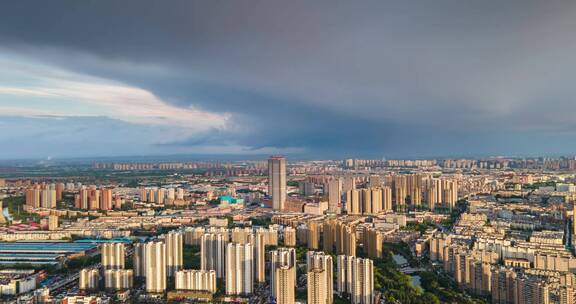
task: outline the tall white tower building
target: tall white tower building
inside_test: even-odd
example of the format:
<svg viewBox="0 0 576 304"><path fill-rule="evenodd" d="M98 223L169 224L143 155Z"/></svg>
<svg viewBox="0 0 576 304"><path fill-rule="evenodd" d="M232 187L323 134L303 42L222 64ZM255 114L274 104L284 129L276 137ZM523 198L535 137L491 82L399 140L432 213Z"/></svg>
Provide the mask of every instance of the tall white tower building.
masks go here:
<svg viewBox="0 0 576 304"><path fill-rule="evenodd" d="M101 248L101 259L102 265L105 270L110 269L123 269L125 265L125 247L123 243L104 243Z"/></svg>
<svg viewBox="0 0 576 304"><path fill-rule="evenodd" d="M169 277L173 277L176 271L183 269L183 236L181 232L172 231L164 235L166 245L166 249L167 273Z"/></svg>
<svg viewBox="0 0 576 304"><path fill-rule="evenodd" d="M202 236L201 243L201 270L207 271L210 270L215 270L217 278L223 278L225 270L225 252L228 241L226 236L220 233L207 233Z"/></svg>
<svg viewBox="0 0 576 304"><path fill-rule="evenodd" d="M296 250L293 248L279 248L276 250L271 251L271 256L270 283L272 295L275 297L277 296L276 291L276 280L277 268L287 266L289 270L293 272L292 277L296 278L296 261Z"/></svg>
<svg viewBox="0 0 576 304"><path fill-rule="evenodd" d="M226 251L226 293L229 295L243 295L252 294L254 282L253 263L253 249L251 244L244 244L228 243Z"/></svg>
<svg viewBox="0 0 576 304"><path fill-rule="evenodd" d="M331 256L322 252L307 251L307 265L308 303L313 303L332 304L333 300L333 261Z"/></svg>
<svg viewBox="0 0 576 304"><path fill-rule="evenodd" d="M374 284L373 261L369 259L357 258L353 256L340 255L338 258L338 275L337 282L339 294L345 293L350 294L352 304L370 304L373 302L374 294Z"/></svg>
<svg viewBox="0 0 576 304"><path fill-rule="evenodd" d="M147 292L154 293L163 293L166 289L166 246L164 242L160 241L153 241L145 244L144 249L146 280L145 284Z"/></svg>

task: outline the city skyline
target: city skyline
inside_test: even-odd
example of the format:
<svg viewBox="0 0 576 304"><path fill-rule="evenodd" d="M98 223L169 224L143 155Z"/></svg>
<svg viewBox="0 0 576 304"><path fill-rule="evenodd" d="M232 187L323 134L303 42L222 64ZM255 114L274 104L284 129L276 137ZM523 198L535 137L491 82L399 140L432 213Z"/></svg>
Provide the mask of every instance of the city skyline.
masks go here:
<svg viewBox="0 0 576 304"><path fill-rule="evenodd" d="M167 303L194 302L263 304L267 303L290 304L315 303L322 304L424 304L457 303L470 304L531 303L570 304L576 301L576 208L576 158L488 159L396 160L354 159L288 162L281 155L273 155L266 161L127 162L59 163L44 165L3 167L0 173L0 202L4 209L0 228L0 261L4 265L0 277L0 299L4 302L60 304L73 303Z"/></svg>
<svg viewBox="0 0 576 304"><path fill-rule="evenodd" d="M572 80L576 62L573 58L576 3L529 1L465 1L443 0L432 3L320 1L312 3L301 1L235 3L176 1L164 6L152 1L94 2L72 3L65 1L42 3L27 1L0 3L0 145L10 148L0 150L0 159L170 155L283 155L309 158L374 158L511 155L567 155L576 150L576 128L571 114L576 110Z"/></svg>

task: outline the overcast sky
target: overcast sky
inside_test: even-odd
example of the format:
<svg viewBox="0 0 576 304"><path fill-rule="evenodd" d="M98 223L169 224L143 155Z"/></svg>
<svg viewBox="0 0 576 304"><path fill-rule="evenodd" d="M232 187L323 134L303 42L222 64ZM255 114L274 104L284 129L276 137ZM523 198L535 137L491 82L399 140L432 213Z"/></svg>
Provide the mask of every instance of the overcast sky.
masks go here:
<svg viewBox="0 0 576 304"><path fill-rule="evenodd" d="M362 157L405 158L435 156L541 155L573 154L576 150L576 1L532 0L330 1L215 1L33 1L0 1L0 158L186 154L258 154L281 153L319 158Z"/></svg>

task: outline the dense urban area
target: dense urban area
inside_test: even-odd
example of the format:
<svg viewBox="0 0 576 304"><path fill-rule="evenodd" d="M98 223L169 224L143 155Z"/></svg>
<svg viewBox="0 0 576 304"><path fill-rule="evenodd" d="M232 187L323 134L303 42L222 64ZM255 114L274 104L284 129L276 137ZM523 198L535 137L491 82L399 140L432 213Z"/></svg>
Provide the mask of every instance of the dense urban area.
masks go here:
<svg viewBox="0 0 576 304"><path fill-rule="evenodd" d="M359 159L299 161L276 155L267 159L246 161L53 161L10 163L0 165L0 294L2 303L256 303L365 304L388 303L486 303L521 304L576 303L576 261L573 244L576 189L576 160L572 158L513 158L398 160L363 160Z"/></svg>

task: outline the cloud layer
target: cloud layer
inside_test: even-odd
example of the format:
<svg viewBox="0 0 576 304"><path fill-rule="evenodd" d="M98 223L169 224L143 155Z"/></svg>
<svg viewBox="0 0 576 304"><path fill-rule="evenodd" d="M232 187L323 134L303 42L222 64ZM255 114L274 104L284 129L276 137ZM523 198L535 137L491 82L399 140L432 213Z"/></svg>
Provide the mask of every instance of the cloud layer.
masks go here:
<svg viewBox="0 0 576 304"><path fill-rule="evenodd" d="M104 116L137 124L160 125L179 127L193 132L225 127L227 116L197 110L192 107L177 107L162 100L149 91L117 82L66 71L53 67L30 63L15 64L14 60L25 61L26 59L12 57L12 62L0 61L0 68L12 81L18 83L11 86L0 86L0 95L4 97L0 109L4 115L24 115L82 116L87 114L91 116ZM16 101L11 100L11 96L30 99L34 98L41 99L39 103ZM76 107L59 107L59 103L76 105Z"/></svg>
<svg viewBox="0 0 576 304"><path fill-rule="evenodd" d="M142 149L150 153L210 151L233 153L256 151L294 152L313 157L412 157L456 155L572 153L576 146L575 102L576 40L576 3L561 1L456 1L297 1L266 1L233 2L225 1L173 1L169 4L155 1L83 2L54 1L44 6L35 2L21 1L0 4L0 54L11 58L0 71L0 112L17 117L54 114L69 117L96 116L116 120L145 129L159 126L165 129L162 139L140 138ZM27 77L13 79L11 69L25 71ZM82 103L81 107L71 108L54 105ZM119 150L109 149L107 154L119 154ZM40 99L52 104L40 106Z"/></svg>

